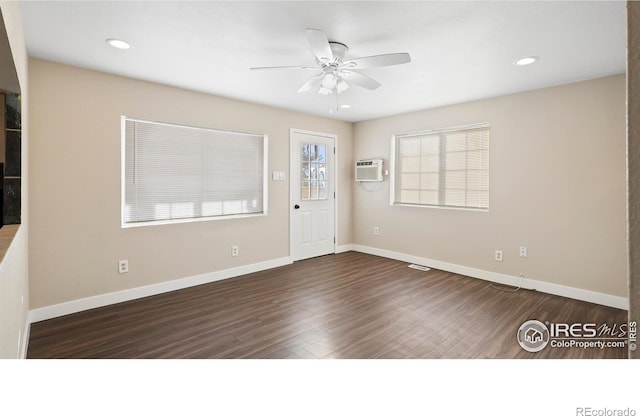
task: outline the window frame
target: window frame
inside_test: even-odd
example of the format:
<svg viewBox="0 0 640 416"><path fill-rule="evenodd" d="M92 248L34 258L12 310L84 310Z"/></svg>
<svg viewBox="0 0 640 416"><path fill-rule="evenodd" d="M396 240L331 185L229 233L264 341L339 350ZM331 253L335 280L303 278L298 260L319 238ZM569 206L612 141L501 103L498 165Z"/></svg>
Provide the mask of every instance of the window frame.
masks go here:
<svg viewBox="0 0 640 416"><path fill-rule="evenodd" d="M121 114L120 119L121 140L120 144L121 150L121 170L120 174L121 183L120 218L121 228L132 228L162 225L223 220L243 218L260 217L268 215L268 168L268 135L264 133L259 133L243 132L188 125L179 123L159 121L125 116ZM125 222L126 216L125 212L126 202L126 121L140 122L194 129L209 130L219 132L235 134L243 134L263 137L263 162L262 171L263 189L262 187L263 201L262 212L224 215L206 216L195 217L133 222Z"/></svg>
<svg viewBox="0 0 640 416"><path fill-rule="evenodd" d="M467 211L488 212L490 208L491 158L491 147L490 143L491 129L490 123L484 122L482 123L471 124L445 128L394 134L391 139L390 166L390 206L397 206L424 208ZM487 170L489 188L489 201L486 207L471 207L434 204L414 204L403 202L396 201L396 181L397 177L396 169L398 156L396 153L397 145L397 141L404 138L427 135L438 135L453 132L477 129L481 129L485 128L489 130L489 145L488 149L489 155L489 166ZM441 152L438 153L441 157Z"/></svg>

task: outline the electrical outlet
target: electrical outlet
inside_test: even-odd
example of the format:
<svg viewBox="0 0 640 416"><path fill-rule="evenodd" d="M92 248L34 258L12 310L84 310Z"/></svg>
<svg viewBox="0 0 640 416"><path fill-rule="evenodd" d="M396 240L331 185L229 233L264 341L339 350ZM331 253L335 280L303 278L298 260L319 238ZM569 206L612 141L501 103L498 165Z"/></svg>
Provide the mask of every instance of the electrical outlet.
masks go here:
<svg viewBox="0 0 640 416"><path fill-rule="evenodd" d="M239 254L239 247L237 246L232 246L232 256L238 256Z"/></svg>
<svg viewBox="0 0 640 416"><path fill-rule="evenodd" d="M527 256L527 247L520 247L519 250L519 256L523 258L526 258Z"/></svg>
<svg viewBox="0 0 640 416"><path fill-rule="evenodd" d="M375 235L379 235L379 228L378 226L374 226L373 229L373 234Z"/></svg>
<svg viewBox="0 0 640 416"><path fill-rule="evenodd" d="M495 261L500 262L504 261L503 260L503 251L501 250L495 250Z"/></svg>
<svg viewBox="0 0 640 416"><path fill-rule="evenodd" d="M118 263L118 272L119 274L128 273L128 260L120 260Z"/></svg>

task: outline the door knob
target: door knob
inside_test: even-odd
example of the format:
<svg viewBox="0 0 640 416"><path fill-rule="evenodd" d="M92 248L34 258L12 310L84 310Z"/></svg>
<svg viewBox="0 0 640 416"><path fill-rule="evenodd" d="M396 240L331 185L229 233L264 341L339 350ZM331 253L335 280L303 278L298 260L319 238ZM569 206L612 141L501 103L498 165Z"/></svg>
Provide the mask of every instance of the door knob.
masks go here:
<svg viewBox="0 0 640 416"><path fill-rule="evenodd" d="M295 206L294 204L294 209L299 209L300 207L297 203Z"/></svg>

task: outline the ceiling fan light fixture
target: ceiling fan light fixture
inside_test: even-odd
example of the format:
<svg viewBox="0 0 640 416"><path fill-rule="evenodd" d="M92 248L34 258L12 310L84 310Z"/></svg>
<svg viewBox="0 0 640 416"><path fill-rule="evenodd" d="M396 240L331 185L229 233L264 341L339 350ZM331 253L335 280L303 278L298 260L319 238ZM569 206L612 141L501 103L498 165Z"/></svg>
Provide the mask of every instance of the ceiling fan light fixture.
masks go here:
<svg viewBox="0 0 640 416"><path fill-rule="evenodd" d="M323 75L322 81L321 83L322 87L329 90L333 90L336 86L338 82L338 80L334 73L328 72Z"/></svg>
<svg viewBox="0 0 640 416"><path fill-rule="evenodd" d="M349 88L349 86L343 79L339 79L337 82L336 87L338 94L339 94L345 91Z"/></svg>
<svg viewBox="0 0 640 416"><path fill-rule="evenodd" d="M321 86L318 92L319 94L324 95L330 95L332 92L332 90Z"/></svg>

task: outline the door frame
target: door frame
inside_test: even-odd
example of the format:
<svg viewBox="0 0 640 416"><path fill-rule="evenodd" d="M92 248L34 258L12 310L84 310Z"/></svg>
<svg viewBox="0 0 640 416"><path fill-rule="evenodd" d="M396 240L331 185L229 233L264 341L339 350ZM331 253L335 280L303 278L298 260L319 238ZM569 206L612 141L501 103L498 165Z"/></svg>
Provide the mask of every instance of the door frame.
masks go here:
<svg viewBox="0 0 640 416"><path fill-rule="evenodd" d="M290 128L289 137L289 146L290 150L289 159L289 257L293 262L293 233L294 193L298 191L299 184L294 184L292 178L292 169L297 168L292 165L292 160L294 156L294 151L299 152L293 146L293 135L296 133L312 135L330 139L333 141L333 146L335 150L334 154L333 173L332 177L335 196L333 200L334 222L334 234L333 253L336 253L338 238L338 213L337 209L339 196L337 175L338 169L337 163L338 157L338 135L295 128Z"/></svg>

